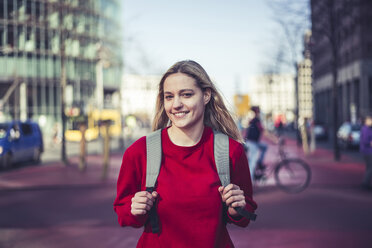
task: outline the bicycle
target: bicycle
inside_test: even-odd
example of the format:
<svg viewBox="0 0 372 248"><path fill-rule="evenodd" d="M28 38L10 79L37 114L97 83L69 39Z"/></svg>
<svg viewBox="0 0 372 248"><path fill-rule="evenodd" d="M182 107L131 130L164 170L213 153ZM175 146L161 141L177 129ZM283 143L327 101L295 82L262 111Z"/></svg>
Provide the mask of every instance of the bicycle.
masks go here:
<svg viewBox="0 0 372 248"><path fill-rule="evenodd" d="M278 187L284 191L290 193L299 193L303 191L307 188L310 183L311 179L311 169L309 165L303 160L299 158L289 158L287 154L284 149L285 144L285 140L283 138L279 138L278 146L279 160L272 166L268 167L264 165L260 164L257 165L254 173L254 177L255 181L266 181L271 174L274 173L275 182Z"/></svg>

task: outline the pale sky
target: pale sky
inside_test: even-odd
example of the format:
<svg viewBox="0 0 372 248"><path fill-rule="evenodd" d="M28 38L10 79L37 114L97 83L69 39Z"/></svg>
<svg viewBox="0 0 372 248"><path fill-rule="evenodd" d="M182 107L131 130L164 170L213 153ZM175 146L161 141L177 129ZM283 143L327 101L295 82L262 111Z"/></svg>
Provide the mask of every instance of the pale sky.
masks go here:
<svg viewBox="0 0 372 248"><path fill-rule="evenodd" d="M172 65L179 60L190 59L194 60L202 65L228 101L232 103L231 97L240 89L240 93L247 93L249 89L248 81L251 76L261 74L265 69L265 64L272 59L277 41L273 33L277 28L272 18L272 12L263 0L256 1L252 0L209 0L189 1L155 0L123 0L123 22L125 42L124 49L125 73L162 74Z"/></svg>

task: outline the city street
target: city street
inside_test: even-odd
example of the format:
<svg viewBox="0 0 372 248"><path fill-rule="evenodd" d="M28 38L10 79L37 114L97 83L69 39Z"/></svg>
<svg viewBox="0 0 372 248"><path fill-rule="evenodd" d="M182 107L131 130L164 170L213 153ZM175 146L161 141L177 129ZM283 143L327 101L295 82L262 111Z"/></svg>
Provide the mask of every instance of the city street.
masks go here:
<svg viewBox="0 0 372 248"><path fill-rule="evenodd" d="M80 172L77 167L78 156L70 157L71 166L65 166L58 162L48 161L41 165L21 166L13 170L0 172L0 247L22 248L27 247L33 248L92 247L134 247L142 230L129 227L121 228L117 223L112 205L116 192L115 186L123 151L112 154L109 173L106 180L102 180L102 157L98 151L87 158L88 166L86 172ZM341 162L333 162L331 150L319 148L314 154L305 157L292 140L287 140L286 150L293 156L303 156L312 167L312 181L309 188L299 194L288 194L283 192L274 185L270 179L263 185L254 185L254 199L258 202L257 220L244 229L229 225L229 230L236 247L370 247L372 228L372 191L364 191L359 187L364 170L364 164L350 156L344 155ZM266 163L270 165L277 160L276 146L270 143Z"/></svg>
<svg viewBox="0 0 372 248"><path fill-rule="evenodd" d="M232 241L237 248L372 248L372 188L369 184L372 150L372 0L323 1L319 0L265 1L199 1L196 6L187 1L113 1L2 0L0 6L0 248L86 248L135 247L144 228L120 227L113 206L117 193L116 187L124 152L134 141L156 129L168 127L169 139L154 139L155 146L164 150L161 159L164 163L159 179L159 214L163 209L163 236L170 247L168 230L174 229L185 236L175 242L198 248L213 226L222 227L205 221L223 212L202 214L203 209L221 209L218 192L214 190L226 168L224 157L213 150L203 124L238 140L245 140L251 161L259 161L256 170L250 173L258 180L253 182L253 199L257 204L257 220L245 228L227 224ZM246 168L240 164L246 158L231 145L232 180L246 191L245 178L250 182ZM136 165L125 171L124 180L136 179L145 171L140 163L145 157L134 147L125 161ZM234 190L227 194L234 203L244 206L242 191ZM215 160L220 174L215 176L210 163ZM132 199L141 212L143 198ZM144 246L152 246L157 235L149 235L151 240ZM172 216L168 207L181 211ZM215 140L216 148L228 146ZM155 152L147 161L160 157ZM167 221L177 223L168 229ZM227 235L218 235L224 241Z"/></svg>

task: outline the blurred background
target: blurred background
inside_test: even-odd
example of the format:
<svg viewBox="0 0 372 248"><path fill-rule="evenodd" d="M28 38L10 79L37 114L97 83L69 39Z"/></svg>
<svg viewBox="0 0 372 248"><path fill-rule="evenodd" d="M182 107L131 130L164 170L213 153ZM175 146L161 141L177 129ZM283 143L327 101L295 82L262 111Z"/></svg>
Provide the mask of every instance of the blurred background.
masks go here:
<svg viewBox="0 0 372 248"><path fill-rule="evenodd" d="M53 142L78 141L80 137L74 132L82 121L86 121L88 140L99 138L99 120L110 119L117 128L111 133L117 138L133 132L131 125L148 127L153 115L157 86L160 77L174 62L185 59L192 59L203 65L225 97L240 126L245 127L250 106L259 104L266 125L270 130L277 119L282 119L286 127L296 131L301 123L316 126L314 135L327 141L333 147L336 159L340 158L340 147L350 146L348 139L357 139L351 132L337 142L337 130L346 122L357 130L362 115L372 109L371 48L371 37L368 24L370 19L368 1L333 1L329 4L318 1L267 0L258 2L248 1L205 1L195 4L162 0L154 2L144 1L25 1L1 0L0 8L0 121L21 120L32 120L40 125L46 143L58 136ZM327 8L333 11L331 17Z"/></svg>
<svg viewBox="0 0 372 248"><path fill-rule="evenodd" d="M0 194L10 194L16 188L20 194L25 185L38 185L37 180L24 184L27 161L50 168L79 164L80 171L103 159L97 167L100 174L102 164L108 166L106 147L111 155L111 169L107 175L113 186L122 154L132 141L149 132L154 114L158 84L163 73L178 60L193 59L204 67L222 94L239 127L243 131L252 117L251 106L260 106L262 119L266 130L273 132L280 121L283 125L286 137L293 141L293 152L305 158L311 166L320 151L325 160L316 162L325 166L329 164L343 168L345 177L358 168L351 185L359 185L363 172L363 162L358 150L362 117L372 110L372 2L368 0L305 0L226 1L218 0L193 1L147 0L0 0L0 142ZM366 237L359 233L356 239L362 247ZM371 205L371 199L362 195L363 201ZM7 229L14 218L0 226ZM292 247L333 247L317 245ZM0 240L10 242L11 238L2 238L0 230ZM3 205L4 210L10 210L10 205ZM363 232L371 228L363 226ZM54 180L60 177L57 171ZM347 242L355 241L353 236Z"/></svg>

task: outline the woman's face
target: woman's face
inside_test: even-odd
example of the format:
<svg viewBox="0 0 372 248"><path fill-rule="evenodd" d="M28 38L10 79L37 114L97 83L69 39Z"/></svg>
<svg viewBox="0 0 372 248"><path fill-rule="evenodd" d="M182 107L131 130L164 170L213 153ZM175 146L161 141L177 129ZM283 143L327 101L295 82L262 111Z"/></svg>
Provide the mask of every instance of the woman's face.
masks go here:
<svg viewBox="0 0 372 248"><path fill-rule="evenodd" d="M365 121L365 125L368 126L372 126L372 117L366 117Z"/></svg>
<svg viewBox="0 0 372 248"><path fill-rule="evenodd" d="M163 88L164 92L164 107L168 117L172 123L172 126L182 129L188 129L196 127L200 127L203 125L205 105L209 102L210 96L210 90L206 90L203 92L197 85L195 80L187 75L182 73L175 73L168 76L164 82Z"/></svg>

